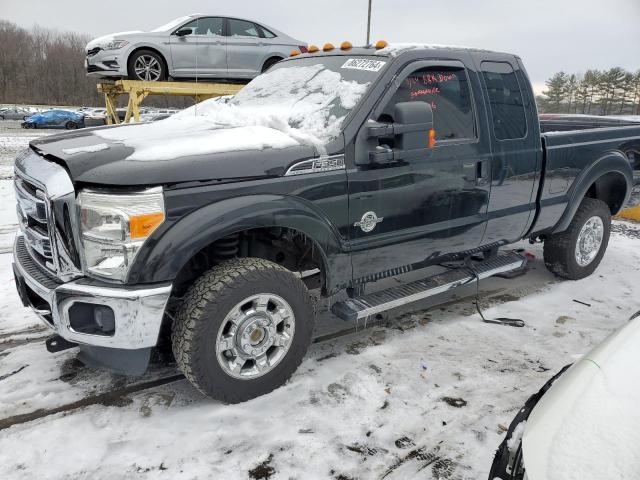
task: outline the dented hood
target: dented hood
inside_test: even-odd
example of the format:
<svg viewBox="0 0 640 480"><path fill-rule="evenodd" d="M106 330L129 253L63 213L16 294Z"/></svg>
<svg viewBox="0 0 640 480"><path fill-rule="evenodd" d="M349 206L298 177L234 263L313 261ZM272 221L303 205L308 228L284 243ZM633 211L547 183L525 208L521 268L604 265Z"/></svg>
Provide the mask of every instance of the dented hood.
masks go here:
<svg viewBox="0 0 640 480"><path fill-rule="evenodd" d="M251 126L217 130L217 136L221 142L216 142L216 137L211 137L214 152L197 153L197 149L188 148L198 141L207 142L207 138L185 131L178 131L171 135L171 154L167 155L167 149L158 150L157 154L158 160L152 159L153 154L142 160L135 158L136 149L118 140L105 138L104 133L110 130L133 128L128 126L85 129L41 138L30 142L31 148L40 154L65 166L70 174L74 183L83 183L124 186L169 184L182 182L269 177L283 174L287 167L298 160L314 156L314 150L311 146L294 145L275 148L254 142L242 142L244 138L257 137ZM189 153L182 156L181 151Z"/></svg>

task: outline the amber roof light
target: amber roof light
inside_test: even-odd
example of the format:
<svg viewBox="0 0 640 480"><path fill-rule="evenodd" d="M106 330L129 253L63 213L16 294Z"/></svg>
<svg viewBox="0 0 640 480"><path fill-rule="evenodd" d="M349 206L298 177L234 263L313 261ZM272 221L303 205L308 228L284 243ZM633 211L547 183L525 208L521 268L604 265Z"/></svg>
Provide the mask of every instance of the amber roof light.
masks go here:
<svg viewBox="0 0 640 480"><path fill-rule="evenodd" d="M352 44L350 42L346 41L343 41L340 47L343 50L347 50L352 48Z"/></svg>
<svg viewBox="0 0 640 480"><path fill-rule="evenodd" d="M384 40L378 40L375 45L375 48L378 49L382 49L388 46L388 42Z"/></svg>
<svg viewBox="0 0 640 480"><path fill-rule="evenodd" d="M315 45L310 45L308 48L308 52L310 53L314 53L319 51L319 48Z"/></svg>
<svg viewBox="0 0 640 480"><path fill-rule="evenodd" d="M335 48L333 44L329 43L326 43L323 47L323 51L329 51L334 49Z"/></svg>

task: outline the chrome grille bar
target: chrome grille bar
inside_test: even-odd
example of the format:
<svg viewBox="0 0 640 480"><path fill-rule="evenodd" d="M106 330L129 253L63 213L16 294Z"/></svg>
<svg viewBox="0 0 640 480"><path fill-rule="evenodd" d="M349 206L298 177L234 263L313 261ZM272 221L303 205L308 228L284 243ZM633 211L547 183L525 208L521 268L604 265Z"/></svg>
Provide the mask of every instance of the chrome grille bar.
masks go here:
<svg viewBox="0 0 640 480"><path fill-rule="evenodd" d="M48 227L48 211L45 192L42 188L16 174L14 178L14 186L17 202L17 211L20 222L20 229L24 235L26 247L31 254L35 261L39 263L50 271L55 273L52 245Z"/></svg>

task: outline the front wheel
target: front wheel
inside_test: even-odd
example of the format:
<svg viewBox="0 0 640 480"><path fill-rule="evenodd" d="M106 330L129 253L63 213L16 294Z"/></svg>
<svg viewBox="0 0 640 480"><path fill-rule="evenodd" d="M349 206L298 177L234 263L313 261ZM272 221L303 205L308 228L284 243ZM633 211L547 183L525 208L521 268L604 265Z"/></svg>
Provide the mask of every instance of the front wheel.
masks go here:
<svg viewBox="0 0 640 480"><path fill-rule="evenodd" d="M172 347L178 366L193 385L208 396L229 403L238 403L267 393L285 383L301 363L310 343L314 322L314 313L308 290L299 278L277 264L259 258L238 258L223 263L206 272L190 287L178 312L172 327Z"/></svg>
<svg viewBox="0 0 640 480"><path fill-rule="evenodd" d="M611 213L607 204L600 200L589 198L584 198L566 231L554 235L545 240L543 254L546 267L555 274L564 278L577 280L591 275L602 260L607 247L610 235Z"/></svg>
<svg viewBox="0 0 640 480"><path fill-rule="evenodd" d="M139 50L130 57L128 63L128 75L130 80L155 81L162 81L166 79L167 73L164 60L158 53L150 50Z"/></svg>
<svg viewBox="0 0 640 480"><path fill-rule="evenodd" d="M67 130L71 130L79 128L77 123L72 121L68 121L65 125L65 127Z"/></svg>

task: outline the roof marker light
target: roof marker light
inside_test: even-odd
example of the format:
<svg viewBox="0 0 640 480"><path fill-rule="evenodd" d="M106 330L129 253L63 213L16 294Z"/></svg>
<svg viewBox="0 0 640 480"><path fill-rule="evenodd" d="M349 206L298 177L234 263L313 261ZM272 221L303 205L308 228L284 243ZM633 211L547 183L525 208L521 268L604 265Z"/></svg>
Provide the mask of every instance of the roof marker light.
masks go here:
<svg viewBox="0 0 640 480"><path fill-rule="evenodd" d="M301 53L298 50L294 49L290 52L290 55L291 57L299 55Z"/></svg>
<svg viewBox="0 0 640 480"><path fill-rule="evenodd" d="M308 53L314 53L319 51L319 48L315 45L310 45L308 48Z"/></svg>
<svg viewBox="0 0 640 480"><path fill-rule="evenodd" d="M335 48L333 44L329 43L326 43L323 47L323 51L329 51L334 49Z"/></svg>
<svg viewBox="0 0 640 480"><path fill-rule="evenodd" d="M352 44L350 42L346 41L343 41L340 47L343 50L347 50L352 48Z"/></svg>
<svg viewBox="0 0 640 480"><path fill-rule="evenodd" d="M378 49L382 49L388 46L388 42L384 40L378 40L375 45L375 48Z"/></svg>

